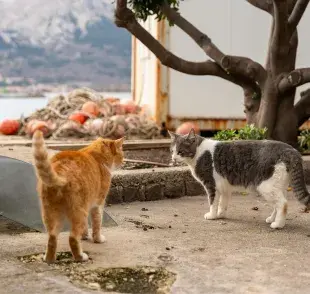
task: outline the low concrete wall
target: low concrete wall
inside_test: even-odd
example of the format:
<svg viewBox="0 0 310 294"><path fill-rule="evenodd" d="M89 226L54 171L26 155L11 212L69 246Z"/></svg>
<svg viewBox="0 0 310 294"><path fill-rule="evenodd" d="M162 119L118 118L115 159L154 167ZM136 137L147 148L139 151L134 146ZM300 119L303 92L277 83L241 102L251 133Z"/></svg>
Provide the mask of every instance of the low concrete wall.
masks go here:
<svg viewBox="0 0 310 294"><path fill-rule="evenodd" d="M116 203L138 201L146 201L159 200L167 198L178 198L184 196L195 196L204 194L204 188L192 177L191 173L187 167L172 167L170 168L160 168L126 171L124 170L115 172L109 194L107 199L107 203Z"/></svg>
<svg viewBox="0 0 310 294"><path fill-rule="evenodd" d="M160 168L137 170L123 170L115 172L109 194L107 199L107 203L113 204L117 203L137 201L146 201L159 200L167 198L178 198L184 196L196 196L205 194L204 188L192 176L188 167L172 167L170 168ZM307 185L310 185L310 156L304 156L304 172Z"/></svg>

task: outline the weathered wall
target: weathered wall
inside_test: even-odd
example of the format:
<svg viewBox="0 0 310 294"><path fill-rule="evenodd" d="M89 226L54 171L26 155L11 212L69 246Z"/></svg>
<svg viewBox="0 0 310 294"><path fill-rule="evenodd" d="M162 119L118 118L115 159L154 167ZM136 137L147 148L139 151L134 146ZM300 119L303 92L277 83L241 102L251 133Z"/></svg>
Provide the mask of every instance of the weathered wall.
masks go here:
<svg viewBox="0 0 310 294"><path fill-rule="evenodd" d="M132 65L132 86L134 95L133 99L137 102L142 104L148 104L150 110L152 115L155 115L156 99L155 97L156 93L156 71L157 59L139 40L135 39L132 41L135 42L134 46L133 54L137 56L132 59L136 63ZM156 23L151 16L146 22L141 22L141 25L153 35L156 39L157 35L157 21Z"/></svg>
<svg viewBox="0 0 310 294"><path fill-rule="evenodd" d="M246 56L252 58L264 65L266 56L271 22L271 17L266 13L254 7L245 1L227 0L216 1L212 0L192 0L190 1L181 1L180 12L197 27L208 34L215 44L226 54ZM215 77L201 77L191 76L170 70L170 115L177 116L210 117L244 118L243 107L243 96L242 89L228 82ZM172 27L170 34L170 49L179 56L186 59L196 61L204 61L206 57L203 51L186 35L178 27ZM300 38L297 62L298 67L310 66L310 46L308 29L310 25L310 10L308 9L305 13L299 27ZM302 86L298 91L302 91Z"/></svg>
<svg viewBox="0 0 310 294"><path fill-rule="evenodd" d="M271 22L271 17L266 13L254 7L245 1L227 0L193 0L180 2L180 13L202 31L207 33L218 47L225 53L233 55L243 55L254 59L264 65ZM228 82L216 77L194 76L183 74L170 69L168 74L162 74L162 79L168 79L169 87L169 114L174 117L226 118L245 118L243 111L243 94L240 88ZM171 28L167 26L166 30L170 30L169 39L166 43L167 48L180 57L193 61L204 61L206 56L193 40L176 27ZM154 97L156 80L155 57L149 50L145 49L151 57L145 58L145 53L141 54L137 52L141 68L136 71L136 79L143 81L145 91L144 102L150 103L153 113L155 113ZM310 66L310 59L309 55L310 47L308 28L310 24L310 11L308 8L299 26L299 47L297 59L297 67ZM146 28L153 21L152 30L153 36L156 22L152 17L145 24ZM299 94L306 86L298 88ZM141 87L142 81L137 88ZM143 66L141 61L145 62ZM165 92L166 88L161 90Z"/></svg>

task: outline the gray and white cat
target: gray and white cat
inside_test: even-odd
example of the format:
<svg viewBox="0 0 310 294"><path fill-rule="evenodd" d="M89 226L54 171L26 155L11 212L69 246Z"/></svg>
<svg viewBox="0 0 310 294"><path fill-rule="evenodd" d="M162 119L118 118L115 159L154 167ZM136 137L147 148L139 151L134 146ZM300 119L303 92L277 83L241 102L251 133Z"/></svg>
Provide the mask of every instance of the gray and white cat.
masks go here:
<svg viewBox="0 0 310 294"><path fill-rule="evenodd" d="M226 142L207 139L195 134L193 128L190 133L186 135L179 135L168 131L172 139L171 145L172 155L172 160L184 162L190 167L192 174L196 180L202 184L207 192L210 206L210 211L203 216L208 220L226 217L227 208L231 195L233 189L242 187L248 189L254 189L268 201L272 203L274 207L272 214L265 221L271 224L270 228L282 228L285 226L287 210L287 189L290 181L296 198L308 208L310 207L310 195L305 184L302 162L302 158L299 152L289 145L281 142L268 140L248 140L232 141Z"/></svg>

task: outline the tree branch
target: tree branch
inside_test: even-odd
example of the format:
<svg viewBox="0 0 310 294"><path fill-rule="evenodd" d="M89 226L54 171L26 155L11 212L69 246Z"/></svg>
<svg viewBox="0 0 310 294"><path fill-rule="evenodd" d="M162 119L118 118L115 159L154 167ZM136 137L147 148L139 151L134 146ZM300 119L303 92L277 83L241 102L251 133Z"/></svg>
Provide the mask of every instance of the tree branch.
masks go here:
<svg viewBox="0 0 310 294"><path fill-rule="evenodd" d="M248 3L262 10L267 12L272 15L273 15L273 0L246 0ZM290 14L294 8L295 5L298 0L287 0L288 6L288 13Z"/></svg>
<svg viewBox="0 0 310 294"><path fill-rule="evenodd" d="M273 17L271 31L270 29L270 33L268 45L268 49L265 67L266 71L271 71L272 67L271 66L271 61L273 55L273 59L275 58L275 54L272 55L271 53L274 49L275 44L272 45L274 39L275 25L275 17ZM255 7L265 11L271 15L274 16L274 5L273 0L246 0L247 2ZM281 48L285 51L290 50L291 55L294 55L294 51L297 44L295 43L297 40L297 31L294 35L295 30L291 30L293 31L290 31L291 37L292 35L290 42L290 49L287 49L283 47ZM288 14L290 14L293 10L295 6L295 5L298 0L286 0L287 2L287 6ZM291 66L292 67L287 69L283 68L282 72L285 71L290 71L294 69L295 65L294 58L292 58ZM287 39L289 40L290 38L288 35ZM277 19L278 21L278 16Z"/></svg>
<svg viewBox="0 0 310 294"><path fill-rule="evenodd" d="M270 45L270 64L272 73L275 75L279 74L279 66L282 61L282 57L289 53L289 46L287 46L288 40L288 4L286 0L273 0L273 4L274 28Z"/></svg>
<svg viewBox="0 0 310 294"><path fill-rule="evenodd" d="M273 13L273 7L272 0L246 0L248 3L262 10L267 12L272 15Z"/></svg>
<svg viewBox="0 0 310 294"><path fill-rule="evenodd" d="M234 74L241 75L245 77L247 77L253 81L257 81L262 87L265 82L267 74L266 70L260 64L255 62L249 58L243 57L226 55L222 58L221 62L221 66L226 72Z"/></svg>
<svg viewBox="0 0 310 294"><path fill-rule="evenodd" d="M207 35L203 33L199 30L192 24L180 15L176 10L172 8L167 4L163 4L161 9L163 13L170 21L176 25L182 30L197 43L198 46L202 48L205 53L212 59L220 65L222 59L226 55L222 52L213 44L211 39Z"/></svg>
<svg viewBox="0 0 310 294"><path fill-rule="evenodd" d="M202 48L205 53L218 64L226 71L230 73L237 74L251 79L254 81L258 81L259 84L263 84L265 80L266 76L266 72L264 68L258 63L248 58L236 56L230 56L226 55L221 51L217 47L212 41L210 37L198 30L194 25L189 22L184 18L174 9L166 3L162 5L162 11L165 16L172 22L182 30L197 43L198 46Z"/></svg>
<svg viewBox="0 0 310 294"><path fill-rule="evenodd" d="M137 22L132 11L127 8L122 9L118 9L116 12L116 20L115 22L118 27L122 27L126 28L129 32L142 42L146 47L150 49L161 62L164 65L183 73L195 75L217 75L218 69L213 63L209 61L201 62L194 62L188 61L176 56L166 49L148 32Z"/></svg>
<svg viewBox="0 0 310 294"><path fill-rule="evenodd" d="M297 1L289 18L288 21L289 28L291 32L295 32L294 31L297 27L308 5L310 0L297 0Z"/></svg>
<svg viewBox="0 0 310 294"><path fill-rule="evenodd" d="M125 28L148 48L149 48L160 61L164 65L183 73L194 75L207 75L216 76L224 79L242 87L251 87L255 92L259 92L258 86L248 77L233 76L226 72L216 63L210 60L202 62L193 62L185 60L175 55L169 51L145 29L138 23L133 13L126 5L127 0L117 0L117 7L115 11L115 22L117 26Z"/></svg>
<svg viewBox="0 0 310 294"><path fill-rule="evenodd" d="M284 92L290 90L299 86L310 82L310 68L301 68L293 71L283 77L279 82L278 87L279 91L283 93Z"/></svg>
<svg viewBox="0 0 310 294"><path fill-rule="evenodd" d="M298 126L300 126L309 119L310 115L310 89L304 90L306 91L301 92L301 98L295 105L295 111L298 121Z"/></svg>

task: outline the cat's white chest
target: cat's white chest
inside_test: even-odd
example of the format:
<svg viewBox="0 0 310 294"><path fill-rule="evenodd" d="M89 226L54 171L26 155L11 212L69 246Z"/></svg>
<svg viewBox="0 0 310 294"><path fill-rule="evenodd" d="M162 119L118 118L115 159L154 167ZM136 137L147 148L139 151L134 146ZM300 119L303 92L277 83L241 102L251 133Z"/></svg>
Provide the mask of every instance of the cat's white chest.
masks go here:
<svg viewBox="0 0 310 294"><path fill-rule="evenodd" d="M202 182L197 175L195 171L195 167L190 165L189 167L192 175L194 178L195 179L200 183L202 184Z"/></svg>
<svg viewBox="0 0 310 294"><path fill-rule="evenodd" d="M215 171L214 165L212 162L212 172L210 176L212 176L215 182L215 186L216 190L220 192L220 193L229 189L231 189L231 186L226 179L225 179ZM196 181L197 181L204 186L203 182L196 173L195 169L196 165L195 164L196 162L191 163L193 164L189 164L189 167L192 175Z"/></svg>

